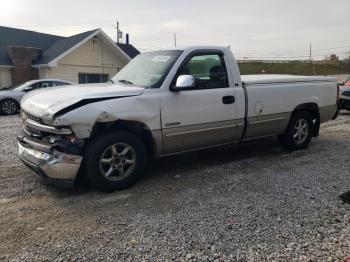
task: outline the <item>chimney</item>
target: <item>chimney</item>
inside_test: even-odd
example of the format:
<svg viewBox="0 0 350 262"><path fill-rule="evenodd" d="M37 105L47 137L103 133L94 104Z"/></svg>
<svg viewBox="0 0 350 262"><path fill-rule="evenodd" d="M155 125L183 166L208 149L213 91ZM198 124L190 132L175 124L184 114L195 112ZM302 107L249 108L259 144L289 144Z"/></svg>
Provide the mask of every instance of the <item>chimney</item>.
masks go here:
<svg viewBox="0 0 350 262"><path fill-rule="evenodd" d="M129 45L129 34L127 32L126 37L126 44Z"/></svg>
<svg viewBox="0 0 350 262"><path fill-rule="evenodd" d="M15 85L23 83L29 80L35 79L39 79L39 70L32 67L32 62L38 59L41 55L41 49L31 47L11 46L7 46L6 50L7 54L11 61L14 66L11 70L12 85Z"/></svg>

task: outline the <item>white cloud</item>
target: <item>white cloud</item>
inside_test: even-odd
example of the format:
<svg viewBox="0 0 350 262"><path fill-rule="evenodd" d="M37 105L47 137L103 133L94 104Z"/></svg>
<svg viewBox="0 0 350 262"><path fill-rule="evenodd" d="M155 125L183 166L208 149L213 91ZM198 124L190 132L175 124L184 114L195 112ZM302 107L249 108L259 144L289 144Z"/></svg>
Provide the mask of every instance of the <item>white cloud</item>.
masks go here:
<svg viewBox="0 0 350 262"><path fill-rule="evenodd" d="M276 52L286 55L293 55L289 50L297 50L296 54L303 54L307 52L310 41L316 49L329 49L335 47L346 46L335 50L340 53L350 49L350 0L296 0L292 1L288 0L215 0L179 0L175 1L153 0L106 0L102 1L86 0L75 1L67 0L54 1L40 0L1 0L0 21L2 25L10 26L63 35L70 35L94 28L102 28L115 40L115 31L112 26L119 19L122 31L130 33L131 42L137 47L144 50L173 47L173 32L177 34L178 45L216 44L225 46L230 45L232 50L243 55L252 55L265 52L270 55Z"/></svg>

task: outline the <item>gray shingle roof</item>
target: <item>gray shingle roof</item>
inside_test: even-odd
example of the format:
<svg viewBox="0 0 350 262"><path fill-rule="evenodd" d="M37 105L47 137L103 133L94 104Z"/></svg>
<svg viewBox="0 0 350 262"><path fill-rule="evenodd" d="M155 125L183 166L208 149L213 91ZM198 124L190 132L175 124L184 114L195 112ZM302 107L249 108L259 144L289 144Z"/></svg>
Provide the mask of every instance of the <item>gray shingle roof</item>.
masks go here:
<svg viewBox="0 0 350 262"><path fill-rule="evenodd" d="M46 64L48 63L57 57L77 44L93 33L99 29L97 29L89 31L59 40L53 44L48 48L42 52L42 57L37 61L33 64Z"/></svg>
<svg viewBox="0 0 350 262"><path fill-rule="evenodd" d="M38 32L25 30L0 26L0 65L12 65L6 53L6 48L11 45L18 46L34 47L42 49L42 54L37 61L34 61L33 64L46 64L54 59L77 44L90 35L99 29L97 29L85 32L69 37L65 37L54 35L39 33ZM131 58L133 58L140 53L133 45L121 44L116 44Z"/></svg>
<svg viewBox="0 0 350 262"><path fill-rule="evenodd" d="M141 53L134 47L134 46L130 44L116 43L116 45L120 47L128 56L132 59L139 54Z"/></svg>
<svg viewBox="0 0 350 262"><path fill-rule="evenodd" d="M37 32L0 26L0 65L12 65L12 64L8 57L6 53L6 47L11 45L18 46L23 46L39 48L45 50L50 46L56 42L65 38L60 36L40 33Z"/></svg>

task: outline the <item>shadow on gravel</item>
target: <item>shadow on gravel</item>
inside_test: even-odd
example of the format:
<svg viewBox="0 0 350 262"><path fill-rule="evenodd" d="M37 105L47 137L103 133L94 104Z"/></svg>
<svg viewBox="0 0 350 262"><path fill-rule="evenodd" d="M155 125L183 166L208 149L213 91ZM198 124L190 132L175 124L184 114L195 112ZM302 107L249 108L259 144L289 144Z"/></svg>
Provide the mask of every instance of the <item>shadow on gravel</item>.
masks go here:
<svg viewBox="0 0 350 262"><path fill-rule="evenodd" d="M169 185L173 182L173 180L169 181L169 178L173 179L176 174L181 173L181 176L186 177L186 174L199 172L204 169L211 168L246 159L257 158L271 158L272 156L285 154L289 152L283 150L278 143L277 139L272 138L236 145L221 147L199 151L179 155L169 156L169 157L151 161L144 176L139 180L129 189L120 192L129 192L144 191L148 188L152 188L156 190ZM58 197L72 197L92 193L100 194L108 196L108 194L98 192L81 179L80 179L75 188L66 190L56 189L51 191ZM218 173L218 178L220 177L220 173ZM182 184L185 188L186 184ZM165 182L160 180L167 180Z"/></svg>
<svg viewBox="0 0 350 262"><path fill-rule="evenodd" d="M170 171L193 171L197 169L208 168L217 166L235 161L252 158L261 157L261 158L268 157L285 152L279 145L275 138L268 139L228 146L221 147L199 151L178 155L176 155L161 159L152 161L150 165L146 179L153 176L160 176L164 173L168 173Z"/></svg>
<svg viewBox="0 0 350 262"><path fill-rule="evenodd" d="M176 184L177 190L189 188L202 183L203 177L192 175L200 172L205 169L211 169L212 167L215 173L215 167L218 167L243 160L255 162L258 159L277 159L281 156L291 154L280 146L276 138L268 138L260 140L230 146L226 146L171 156L156 160L152 160L149 164L144 176L139 180L129 189L115 192L115 194L133 193L131 194L141 195L151 191L157 190L161 191ZM47 186L49 191L56 197L60 199L69 198L78 198L85 195L90 194L94 197L101 198L113 195L100 192L94 189L80 178L76 186L72 189L58 189L52 186ZM309 147L319 147L318 150L323 152L322 143L330 144L338 142L333 139L330 142L328 138L323 138L321 145L319 139L314 139ZM184 178L191 176L191 181L187 180L181 180L173 179L177 174ZM213 179L220 179L222 175L218 170ZM306 151L300 151L297 156L302 156L309 153ZM350 115L350 112L343 112L342 110L341 114Z"/></svg>

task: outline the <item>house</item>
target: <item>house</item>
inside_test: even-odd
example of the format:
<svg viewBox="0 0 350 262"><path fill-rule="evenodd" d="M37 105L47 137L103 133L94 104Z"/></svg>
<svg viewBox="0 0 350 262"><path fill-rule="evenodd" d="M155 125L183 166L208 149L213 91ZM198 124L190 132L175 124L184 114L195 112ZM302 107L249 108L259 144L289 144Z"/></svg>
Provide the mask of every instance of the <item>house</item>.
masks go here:
<svg viewBox="0 0 350 262"><path fill-rule="evenodd" d="M99 29L92 30L68 37L54 35L19 29L0 26L0 88L11 87L32 79L38 79L53 78L66 80L78 83L84 83L105 82L112 77L134 57L140 52L128 42L124 44L116 44L103 30Z"/></svg>

